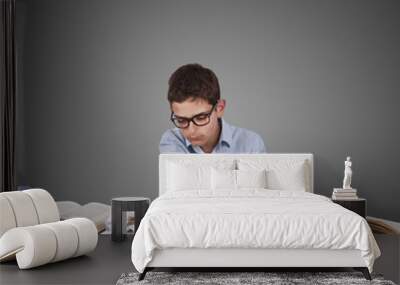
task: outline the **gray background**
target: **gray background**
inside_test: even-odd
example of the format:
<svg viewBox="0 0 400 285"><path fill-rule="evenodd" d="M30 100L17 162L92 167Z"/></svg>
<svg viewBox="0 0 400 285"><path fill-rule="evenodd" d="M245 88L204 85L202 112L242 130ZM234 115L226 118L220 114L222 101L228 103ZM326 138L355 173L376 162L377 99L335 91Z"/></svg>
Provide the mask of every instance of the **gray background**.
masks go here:
<svg viewBox="0 0 400 285"><path fill-rule="evenodd" d="M158 145L162 132L171 127L166 96L168 77L178 67L187 63L197 62L214 70L220 80L222 97L227 100L225 119L231 124L256 131L263 137L269 152L311 152L315 154L315 192L326 195L342 184L345 156L352 155L354 176L352 186L358 188L360 196L368 198L368 215L400 221L399 150L400 32L399 1L120 1L101 0L91 1L18 0L18 49L19 53L18 130L18 184L46 188L58 200L74 200L81 203L92 201L107 202L114 196L145 196L155 199L158 189Z"/></svg>

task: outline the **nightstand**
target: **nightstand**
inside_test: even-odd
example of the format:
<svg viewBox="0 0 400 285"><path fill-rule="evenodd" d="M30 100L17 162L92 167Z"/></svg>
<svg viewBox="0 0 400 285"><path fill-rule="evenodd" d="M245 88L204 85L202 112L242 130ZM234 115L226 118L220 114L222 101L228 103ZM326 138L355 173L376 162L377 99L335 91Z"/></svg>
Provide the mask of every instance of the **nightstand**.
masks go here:
<svg viewBox="0 0 400 285"><path fill-rule="evenodd" d="M348 200L336 200L332 199L333 202L338 204L345 208L354 212L358 214L364 218L366 217L366 199L362 198L356 198L358 199Z"/></svg>
<svg viewBox="0 0 400 285"><path fill-rule="evenodd" d="M112 232L111 236L113 241L120 241L124 240L126 236L125 232L126 224L126 211L135 211L135 220L134 231L136 232L138 228L142 218L143 218L150 204L150 199L143 197L120 197L118 198L113 198L111 202L112 206Z"/></svg>

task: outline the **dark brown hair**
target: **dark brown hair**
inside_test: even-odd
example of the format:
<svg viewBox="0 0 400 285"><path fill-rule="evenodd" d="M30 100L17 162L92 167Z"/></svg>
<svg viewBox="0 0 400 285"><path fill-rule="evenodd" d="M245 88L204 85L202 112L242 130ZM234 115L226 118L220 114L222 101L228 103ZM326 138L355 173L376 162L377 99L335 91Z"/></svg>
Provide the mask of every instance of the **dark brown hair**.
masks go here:
<svg viewBox="0 0 400 285"><path fill-rule="evenodd" d="M187 64L180 67L172 74L168 82L169 86L168 93L168 100L171 105L174 101L180 103L190 98L193 100L200 99L198 98L205 100L212 105L216 103L220 98L220 89L217 77L212 70L204 67L197 63L190 64Z"/></svg>

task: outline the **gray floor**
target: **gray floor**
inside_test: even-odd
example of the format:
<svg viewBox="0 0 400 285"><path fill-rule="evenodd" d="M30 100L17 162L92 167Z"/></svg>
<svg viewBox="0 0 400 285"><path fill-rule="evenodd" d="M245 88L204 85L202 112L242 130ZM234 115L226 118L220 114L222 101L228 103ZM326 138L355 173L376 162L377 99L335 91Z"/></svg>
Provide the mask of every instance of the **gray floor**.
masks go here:
<svg viewBox="0 0 400 285"><path fill-rule="evenodd" d="M112 242L109 235L99 235L99 239L98 244L95 250L87 256L83 256L72 259L62 261L27 270L19 270L17 266L16 262L9 262L0 264L0 285L11 284L115 284L121 274L125 272L134 271L134 268L130 259L130 249L131 243L128 239L122 242Z"/></svg>
<svg viewBox="0 0 400 285"><path fill-rule="evenodd" d="M11 284L115 284L120 275L125 272L130 272L135 271L130 259L130 252L131 240L126 240L120 243L112 242L109 235L100 235L98 245L95 251L88 255L43 266L28 270L19 270L15 262L11 262L0 264L0 285ZM375 272L384 274L385 278L393 281L399 284L399 276L400 266L399 262L400 250L400 237L381 235L376 235L376 239L384 255L375 262Z"/></svg>
<svg viewBox="0 0 400 285"><path fill-rule="evenodd" d="M388 235L378 234L374 234L376 240L378 244L381 251L381 256L375 262L373 270L384 275L386 279L391 280L397 284L400 284L400 236Z"/></svg>

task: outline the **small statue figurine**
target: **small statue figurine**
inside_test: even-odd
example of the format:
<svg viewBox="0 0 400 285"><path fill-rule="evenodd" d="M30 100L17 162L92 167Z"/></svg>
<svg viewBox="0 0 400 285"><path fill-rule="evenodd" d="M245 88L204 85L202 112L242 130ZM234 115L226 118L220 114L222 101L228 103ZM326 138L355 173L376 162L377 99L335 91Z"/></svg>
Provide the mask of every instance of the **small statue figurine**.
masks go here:
<svg viewBox="0 0 400 285"><path fill-rule="evenodd" d="M352 189L351 184L352 175L352 171L351 166L352 166L351 157L348 156L344 164L345 164L344 176L343 185L343 189Z"/></svg>

